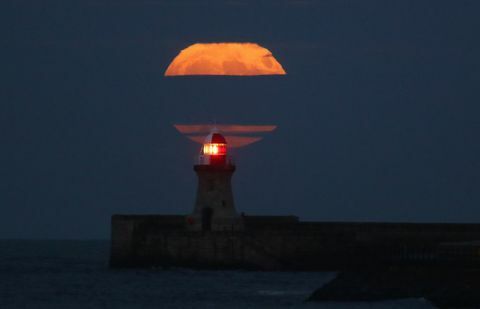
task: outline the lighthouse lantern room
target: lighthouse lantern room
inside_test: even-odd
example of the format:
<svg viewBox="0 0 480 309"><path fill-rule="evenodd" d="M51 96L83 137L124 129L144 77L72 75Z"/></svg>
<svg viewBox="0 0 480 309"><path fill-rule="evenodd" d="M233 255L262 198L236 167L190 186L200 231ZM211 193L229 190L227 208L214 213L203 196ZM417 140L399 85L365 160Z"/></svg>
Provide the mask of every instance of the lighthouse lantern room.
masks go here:
<svg viewBox="0 0 480 309"><path fill-rule="evenodd" d="M227 164L227 142L223 135L217 132L212 132L206 136L203 146L200 151L199 161L198 163L202 165L216 165L218 166Z"/></svg>

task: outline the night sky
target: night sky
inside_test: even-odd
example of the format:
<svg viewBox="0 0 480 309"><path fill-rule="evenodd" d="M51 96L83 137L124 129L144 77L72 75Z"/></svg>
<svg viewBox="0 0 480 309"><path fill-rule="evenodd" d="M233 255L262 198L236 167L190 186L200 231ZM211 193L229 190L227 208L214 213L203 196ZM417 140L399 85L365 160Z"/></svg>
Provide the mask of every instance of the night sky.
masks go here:
<svg viewBox="0 0 480 309"><path fill-rule="evenodd" d="M174 123L205 123L276 124L279 128L260 143L235 151L237 167L233 182L237 210L250 214L298 215L302 220L349 221L480 222L480 1L370 1L344 0L292 1L195 1L127 0L39 1L3 0L0 5L0 238L109 238L110 216L115 213L134 214L188 214L193 208L197 178L191 166L200 146L186 139L173 128ZM255 42L269 49L289 74L285 76L233 77L163 77L164 71L180 50L195 42Z"/></svg>

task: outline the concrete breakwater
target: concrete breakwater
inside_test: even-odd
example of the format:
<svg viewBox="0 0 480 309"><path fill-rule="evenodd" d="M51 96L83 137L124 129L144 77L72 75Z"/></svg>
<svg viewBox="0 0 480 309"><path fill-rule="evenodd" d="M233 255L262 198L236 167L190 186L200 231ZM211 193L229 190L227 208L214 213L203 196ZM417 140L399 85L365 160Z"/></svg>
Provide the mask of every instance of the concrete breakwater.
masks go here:
<svg viewBox="0 0 480 309"><path fill-rule="evenodd" d="M241 216L242 231L235 228L211 231L190 230L187 216L138 215L113 215L112 220L111 250L110 267L178 267L222 269L285 270L297 270L312 271L354 269L361 267L378 267L382 265L434 265L438 266L461 265L480 265L480 224L436 224L333 222L302 222L293 216Z"/></svg>
<svg viewBox="0 0 480 309"><path fill-rule="evenodd" d="M357 271L347 271L339 273L336 278L317 290L309 297L308 301L343 301L354 302L363 301L367 302L410 298L424 298L439 308L480 308L480 296L478 292L480 288L480 269L470 268L464 268L412 267L391 268Z"/></svg>

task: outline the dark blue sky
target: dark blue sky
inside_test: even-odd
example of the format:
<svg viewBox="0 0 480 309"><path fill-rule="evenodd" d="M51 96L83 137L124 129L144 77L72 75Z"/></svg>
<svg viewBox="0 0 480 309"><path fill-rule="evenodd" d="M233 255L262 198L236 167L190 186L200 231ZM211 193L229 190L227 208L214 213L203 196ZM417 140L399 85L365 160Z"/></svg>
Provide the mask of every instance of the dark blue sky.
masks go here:
<svg viewBox="0 0 480 309"><path fill-rule="evenodd" d="M112 213L190 213L197 183L191 164L199 148L176 132L171 124L215 121L219 123L278 124L278 130L253 146L235 152L238 169L234 177L234 190L238 210L251 214L295 214L306 220L478 222L480 218L480 92L480 1L358 1L354 0L282 1L164 1L158 0L3 1L0 5L0 238L108 238ZM163 78L164 70L179 51L194 42L251 41L270 49L289 74L284 77L206 77Z"/></svg>

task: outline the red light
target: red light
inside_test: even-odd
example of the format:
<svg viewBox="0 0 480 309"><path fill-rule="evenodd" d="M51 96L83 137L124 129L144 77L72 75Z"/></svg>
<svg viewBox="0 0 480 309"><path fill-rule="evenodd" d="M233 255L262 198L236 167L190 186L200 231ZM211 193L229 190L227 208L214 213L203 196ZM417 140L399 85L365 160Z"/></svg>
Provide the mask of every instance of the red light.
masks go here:
<svg viewBox="0 0 480 309"><path fill-rule="evenodd" d="M226 144L216 143L207 143L209 144L204 144L203 148L203 152L205 155L209 155L214 156L226 155Z"/></svg>

